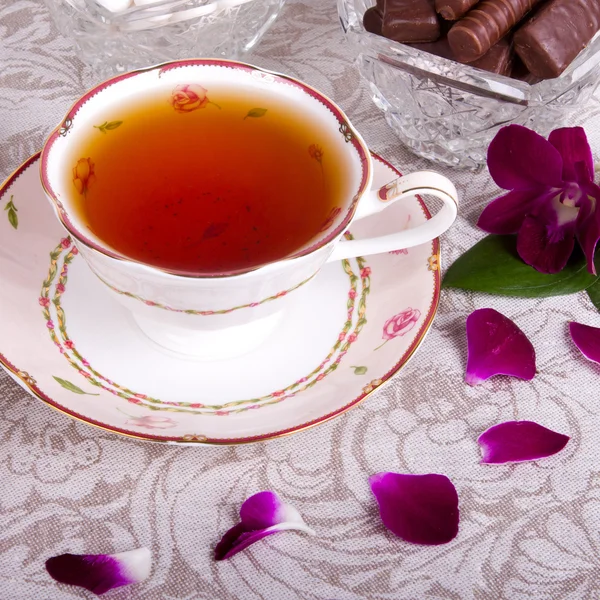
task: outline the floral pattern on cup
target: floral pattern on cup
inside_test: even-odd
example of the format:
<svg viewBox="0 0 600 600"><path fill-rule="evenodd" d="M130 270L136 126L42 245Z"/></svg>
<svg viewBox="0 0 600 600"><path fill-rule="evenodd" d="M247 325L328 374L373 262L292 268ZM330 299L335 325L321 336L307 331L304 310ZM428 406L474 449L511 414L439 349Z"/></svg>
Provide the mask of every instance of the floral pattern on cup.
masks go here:
<svg viewBox="0 0 600 600"><path fill-rule="evenodd" d="M198 109L205 108L210 102L207 95L207 90L199 84L182 84L176 86L172 92L171 103L175 111L182 113L188 113Z"/></svg>
<svg viewBox="0 0 600 600"><path fill-rule="evenodd" d="M94 164L89 157L87 158L80 158L73 169L73 183L79 194L84 195L86 194L91 184L93 184L96 178L94 168Z"/></svg>
<svg viewBox="0 0 600 600"><path fill-rule="evenodd" d="M322 161L324 153L323 149L318 145L316 144L311 144L308 149L308 154L309 152L310 157L317 161L318 163L322 163Z"/></svg>
<svg viewBox="0 0 600 600"><path fill-rule="evenodd" d="M421 316L421 312L417 309L413 309L409 307L403 311L388 319L384 325L382 337L384 341L376 350L380 348L389 341L397 337L403 336L413 329L416 323Z"/></svg>

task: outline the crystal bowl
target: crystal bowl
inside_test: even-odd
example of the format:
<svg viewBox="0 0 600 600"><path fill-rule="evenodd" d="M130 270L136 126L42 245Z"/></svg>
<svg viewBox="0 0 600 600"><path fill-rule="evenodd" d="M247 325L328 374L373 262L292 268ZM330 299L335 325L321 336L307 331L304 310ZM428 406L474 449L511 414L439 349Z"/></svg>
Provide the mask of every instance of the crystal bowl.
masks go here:
<svg viewBox="0 0 600 600"><path fill-rule="evenodd" d="M363 27L362 18L365 10L375 3L369 0L338 0L338 12L346 38L358 54L357 63L360 73L369 85L373 101L385 114L386 120L404 144L415 153L428 159L452 166L475 169L484 164L489 143L502 126L513 123L524 125L544 135L564 122L591 97L600 80L600 35L596 36L559 78L533 84L484 71L427 53L368 32Z"/></svg>
<svg viewBox="0 0 600 600"><path fill-rule="evenodd" d="M73 39L79 50L81 59L90 65L98 76L105 77L154 64L185 58L212 57L238 59L256 45L279 14L285 0L46 0L47 7L62 34Z"/></svg>

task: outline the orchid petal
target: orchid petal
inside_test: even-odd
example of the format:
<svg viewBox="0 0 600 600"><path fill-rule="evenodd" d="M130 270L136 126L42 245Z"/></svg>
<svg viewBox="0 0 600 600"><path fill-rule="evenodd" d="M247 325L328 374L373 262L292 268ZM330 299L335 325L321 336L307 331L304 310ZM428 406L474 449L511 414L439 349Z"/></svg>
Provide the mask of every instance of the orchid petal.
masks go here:
<svg viewBox="0 0 600 600"><path fill-rule="evenodd" d="M595 184L592 183L585 186L583 190L586 195L587 202L582 202L582 208L580 211L580 218L577 225L577 234L578 240L586 258L588 271L595 275L597 275L594 261L594 257L597 244L600 238L600 210L596 210L600 203L600 188Z"/></svg>
<svg viewBox="0 0 600 600"><path fill-rule="evenodd" d="M490 174L499 187L509 190L529 190L541 187L559 187L563 186L562 175L563 161L558 150L544 138L528 128L518 125L511 125L501 128L488 147L487 161Z"/></svg>
<svg viewBox="0 0 600 600"><path fill-rule="evenodd" d="M488 233L501 235L515 233L519 230L526 216L532 212L537 204L547 199L547 194L543 190L535 189L521 191L515 190L490 202L482 212L476 225Z"/></svg>
<svg viewBox="0 0 600 600"><path fill-rule="evenodd" d="M447 543L457 536L459 521L458 496L453 484L446 476L437 474L417 475L384 472L370 476L369 482L379 506L381 518L385 526L393 533L407 542L428 545L437 545Z"/></svg>
<svg viewBox="0 0 600 600"><path fill-rule="evenodd" d="M215 548L215 560L221 560L231 557L251 544L271 534L287 530L299 530L314 536L314 531L307 526L298 512L294 507L284 504L275 492L263 491L252 496L243 503L240 509L241 522L228 530L223 536Z"/></svg>
<svg viewBox="0 0 600 600"><path fill-rule="evenodd" d="M550 274L559 272L564 268L570 257L574 247L574 236L573 232L575 225L575 221L562 228L563 237L560 239L560 226L555 227L555 235L558 239L554 242L548 238L548 227L538 218L529 216L524 221L519 231L517 241L517 252L524 262L540 272Z"/></svg>
<svg viewBox="0 0 600 600"><path fill-rule="evenodd" d="M242 505L240 509L240 516L243 524L247 530L261 529L285 522L294 522L303 523L301 516L295 508L289 505L284 504L274 492L270 491L264 491L256 494L247 499Z"/></svg>
<svg viewBox="0 0 600 600"><path fill-rule="evenodd" d="M563 164L562 177L564 181L576 181L581 183L593 181L594 167L594 163L591 150L584 129L580 127L559 128L550 133L548 140L559 152L563 160Z"/></svg>
<svg viewBox="0 0 600 600"><path fill-rule="evenodd" d="M570 439L569 437L546 428L532 421L510 421L491 427L479 436L478 442L483 451L481 462L487 464L501 464L511 462L521 462L535 460L553 455L557 453L564 448Z"/></svg>
<svg viewBox="0 0 600 600"><path fill-rule="evenodd" d="M569 328L570 334L573 341L582 354L589 360L600 364L600 328L593 327L575 322L569 322Z"/></svg>
<svg viewBox="0 0 600 600"><path fill-rule="evenodd" d="M45 562L46 569L52 578L61 583L79 586L100 595L114 588L143 581L150 575L151 567L151 553L146 547L134 550L111 555L100 554L96 555L86 555L64 554L50 558Z"/></svg>
<svg viewBox="0 0 600 600"><path fill-rule="evenodd" d="M470 385L477 385L491 377L499 374L512 376L527 380L532 380L536 372L535 359L535 351L531 343L522 331L509 319L494 309L485 308L476 310L468 316L466 324L468 351L466 374L465 381Z"/></svg>

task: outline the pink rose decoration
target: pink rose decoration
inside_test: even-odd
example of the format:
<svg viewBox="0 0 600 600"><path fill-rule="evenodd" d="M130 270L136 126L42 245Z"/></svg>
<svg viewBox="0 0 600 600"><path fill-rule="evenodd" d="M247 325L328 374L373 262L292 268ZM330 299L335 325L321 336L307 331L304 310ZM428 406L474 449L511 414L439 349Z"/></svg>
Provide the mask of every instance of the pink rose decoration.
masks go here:
<svg viewBox="0 0 600 600"><path fill-rule="evenodd" d="M409 307L386 321L385 325L384 325L382 337L384 341L377 349L381 347L390 340L396 337L403 336L411 330L419 319L422 313L417 309L413 309Z"/></svg>
<svg viewBox="0 0 600 600"><path fill-rule="evenodd" d="M171 102L174 109L178 112L185 113L204 108L209 102L207 95L207 90L198 84L186 84L176 86L172 93Z"/></svg>
<svg viewBox="0 0 600 600"><path fill-rule="evenodd" d="M176 426L172 419L167 417L149 416L144 416L142 417L132 417L126 422L134 425L134 426L146 428L151 429L163 429L170 428Z"/></svg>
<svg viewBox="0 0 600 600"><path fill-rule="evenodd" d="M67 237L60 240L62 241L60 242L63 249L68 249L71 243L71 242L70 238Z"/></svg>

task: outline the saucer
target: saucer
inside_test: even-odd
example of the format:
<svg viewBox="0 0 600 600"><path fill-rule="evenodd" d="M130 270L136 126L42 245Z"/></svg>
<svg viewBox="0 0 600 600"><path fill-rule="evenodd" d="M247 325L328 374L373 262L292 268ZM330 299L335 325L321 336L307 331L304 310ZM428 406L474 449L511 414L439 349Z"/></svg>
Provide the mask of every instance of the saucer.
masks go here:
<svg viewBox="0 0 600 600"><path fill-rule="evenodd" d="M306 429L334 417L356 405L398 373L420 345L433 321L440 295L439 240L391 253L327 264L311 282L296 291L296 302L284 315L274 334L261 347L241 357L218 361L198 361L166 351L149 340L86 265L55 216L39 182L39 153L24 163L0 188L0 364L29 392L65 414L111 432L142 439L174 443L235 444L266 440ZM375 216L357 222L345 236L358 238L395 232L399 221L408 229L430 218L427 208L417 196L387 208L386 217ZM377 189L400 174L375 154L373 187ZM155 310L169 310L169 306L153 305Z"/></svg>

